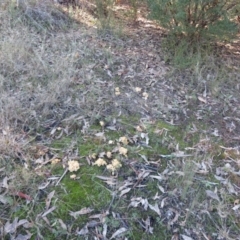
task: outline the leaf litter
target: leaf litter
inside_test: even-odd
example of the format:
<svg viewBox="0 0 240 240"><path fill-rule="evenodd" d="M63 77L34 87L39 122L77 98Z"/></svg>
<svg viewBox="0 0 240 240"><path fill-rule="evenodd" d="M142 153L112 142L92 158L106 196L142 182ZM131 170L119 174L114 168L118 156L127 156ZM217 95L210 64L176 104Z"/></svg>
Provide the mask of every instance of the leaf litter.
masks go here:
<svg viewBox="0 0 240 240"><path fill-rule="evenodd" d="M95 176L102 180L108 190L117 194L108 205L110 213L97 213L93 208L85 207L78 211L70 211L69 215L74 218L94 212L89 218L97 217L100 221L88 221L81 230L76 230L77 235L92 235L96 236L100 233L105 237L112 239L127 235L132 229L128 226L132 223L123 217L126 210L135 209L135 213L141 213L136 222L138 227L142 227L147 234L154 234L158 226L153 224L159 218L160 223L167 225L168 233L173 236L180 235L182 239L201 239L209 234L219 239L225 239L224 234L220 231L221 225L208 230L206 224L199 218L203 217L214 222L221 216L220 207L227 200L226 191L229 196L239 198L239 148L238 144L239 136L239 97L229 88L222 88L223 95L216 98L206 88L206 82L200 80L197 87L189 85L190 77L186 73L175 76L166 77L172 69L161 57L156 51L159 35L152 32L146 36L146 29L141 24L139 28L132 29L133 39L129 38L125 42L121 39L104 38L93 36L85 36L78 31L65 35L68 40L74 39L85 44L90 40L92 49L89 58L97 58L96 62L85 66L84 70L79 70L83 77L74 73L68 80L74 87L67 95L75 97L67 99L63 99L65 94L61 92L63 101L48 107L56 110L56 114L42 122L45 109L37 104L39 97L36 92L31 104L36 107L29 115L37 111L34 119L26 120L28 125L34 127L39 124L43 131L36 139L46 139L40 141L44 144L48 141L60 140L67 136L73 136L74 132L80 131L84 137L94 135L94 141L100 141L103 145L109 141L115 147L108 151L102 151L93 165L103 169L104 176ZM67 176L67 171L82 171L73 152L77 146L64 146L65 150L61 149L58 153L63 153L62 163L65 167L64 173L60 176L53 176L47 172L45 168L51 161L51 155L57 150L38 147L31 150L30 159L34 159L34 163L27 164L46 177L43 185L39 185L38 189L47 191L54 185L61 185L61 180ZM153 132L159 136L153 139L150 120L155 121L160 118L165 122L173 126L181 125L190 118L205 122L206 112L210 114L211 123L208 129L202 131L194 124L190 130L183 134L182 139L177 138L168 127L156 127ZM33 198L22 190L14 187L14 173L11 178L1 171L0 200L6 210L12 203L8 196L19 197L29 201ZM11 221L5 221L3 231L1 227L1 237L8 233L15 234L17 239L31 239L31 234L26 231L26 235L16 234L19 228L23 227L29 220L16 218ZM129 129L117 119L108 126L108 121L104 117L114 115L115 119L117 113L119 117L126 114L129 118L137 113L143 118L135 124L129 122L136 131L133 135ZM55 192L51 191L45 198L46 209L39 215L51 227L50 216L57 210L57 206L51 206ZM52 43L62 37L58 34L54 41L50 38L46 44L49 50L49 59L54 63L55 53L60 50ZM18 155L23 159L28 159L23 145L18 145L19 136L12 140L11 148L17 149ZM105 171L105 165L110 164L118 156L121 161L121 166L113 171L110 167L110 175ZM215 153L214 140L210 136L219 137L228 147L222 147L224 154L218 149ZM90 127L94 125L94 118L98 113L103 119L99 123L101 129L91 132ZM101 50L102 44L112 51L114 58L110 61L106 59ZM155 142L161 147L168 149L167 153L155 150L157 154L144 153L154 148ZM236 233L239 228L236 221L233 230L230 226L226 233L229 240L231 235L237 237ZM108 139L108 131L127 132L124 136ZM192 147L191 138L196 131L203 137ZM111 225L106 219L111 213L119 226ZM230 208L239 216L239 204L230 204ZM188 170L184 167L187 162L195 162L195 166ZM123 210L113 207L119 199L125 202L121 202ZM57 219L64 230L68 228L63 219ZM2 133L5 138L10 135L9 131L3 129ZM178 143L183 141L187 142L187 147L179 147ZM120 76L123 83L117 83L112 80ZM76 91L78 84L84 84L83 90ZM221 161L212 163L210 159L220 157ZM94 98L88 98L88 93L94 90ZM124 48L115 48L114 44L124 45ZM99 68L105 69L103 75L99 74ZM92 83L89 79L95 83L97 89L92 89ZM195 94L198 101L194 102L191 97ZM99 159L107 164L97 164ZM226 97L232 91L235 96ZM17 203L25 204L21 200L17 199ZM214 173L214 179L207 180ZM189 224L182 224L190 218ZM102 232L96 227L103 226ZM86 50L79 45L81 52ZM3 151L6 156L12 153ZM199 200L195 197L199 195Z"/></svg>

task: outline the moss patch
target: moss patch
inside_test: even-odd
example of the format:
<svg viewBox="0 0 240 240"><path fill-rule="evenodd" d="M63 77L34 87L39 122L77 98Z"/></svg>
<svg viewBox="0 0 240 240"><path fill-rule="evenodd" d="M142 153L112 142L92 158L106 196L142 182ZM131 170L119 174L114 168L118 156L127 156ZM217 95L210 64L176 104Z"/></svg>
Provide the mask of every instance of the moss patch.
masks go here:
<svg viewBox="0 0 240 240"><path fill-rule="evenodd" d="M42 199L38 198L38 204L25 206L16 210L15 215L22 218L32 218L36 213L40 216L45 212L46 198L51 191L56 190L50 205L57 208L47 216L52 227L45 231L42 227L31 228L31 232L35 235L48 231L48 239L53 239L66 237L69 233L74 234L85 226L90 220L88 215L104 213L109 211L110 214L106 216L106 223L108 226L108 236L110 236L118 229L124 226L123 224L124 218L130 224L128 230L123 234L133 239L141 239L145 235L147 239L149 234L141 225L148 218L154 230L154 234L151 239L158 239L158 236L162 236L166 239L171 237L171 232L166 226L166 224L154 210L146 209L140 204L136 207L128 207L133 197L147 200L152 206L156 203L153 199L154 194L159 193L159 185L163 186L167 193L166 196L170 202L175 200L170 200L176 198L184 204L191 205L191 200L195 205L199 200L204 201L205 197L205 193L200 187L199 182L194 181L195 174L193 162L189 158L185 165L181 165L181 159L175 157L173 153L180 151L185 151L185 147L191 146L190 143L194 144L198 142L200 133L192 134L190 141L185 141L186 132L190 131L188 127L173 126L162 121L148 122L138 122L134 120L128 123L126 119L119 119L116 124L119 127L115 130L111 130L104 126L100 126L99 119L94 125L90 127L88 134L84 136L79 130L71 137L67 136L54 141L51 146L59 153L60 158L64 158L64 152L68 152L68 149L77 153L78 161L80 165L80 169L73 173L67 172L58 185L47 188L43 195ZM118 187L126 182L132 181L134 185L131 185L132 190L122 197L117 196L113 197L113 193L117 191L116 186L111 187L95 176L111 177L111 173L106 168L106 166L96 166L92 165L99 158L103 158L109 164L113 158L117 158L121 162L122 166L117 172ZM172 165L172 170L175 175L167 180L161 180L150 178L138 179L139 172L147 170L155 172L155 177L158 173L162 173L169 165L169 161ZM50 167L52 175L60 177L64 174L64 169L61 163ZM89 214L80 215L75 218L69 213L79 211L84 208L89 208L93 211ZM117 149L122 146L129 151L126 156L120 154ZM65 230L61 228L61 220L72 229ZM118 139L123 136L128 138L127 146ZM179 191L178 196L169 194L176 187ZM39 217L39 224L45 226L43 219ZM176 175L174 171L184 172L184 175ZM110 151L113 157L109 158L105 154ZM188 222L191 226L191 221L196 221L189 216ZM76 174L75 179L70 178L71 174ZM62 160L66 166L68 160ZM160 210L163 212L168 210L164 208ZM105 136L97 135L102 132ZM110 139L113 143L109 144ZM140 185L145 187L138 187Z"/></svg>

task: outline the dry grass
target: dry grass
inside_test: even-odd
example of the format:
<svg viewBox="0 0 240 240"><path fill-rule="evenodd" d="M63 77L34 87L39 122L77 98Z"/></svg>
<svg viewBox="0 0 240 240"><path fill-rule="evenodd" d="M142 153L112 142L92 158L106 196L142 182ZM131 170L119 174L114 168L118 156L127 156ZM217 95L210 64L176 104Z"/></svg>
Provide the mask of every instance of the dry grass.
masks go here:
<svg viewBox="0 0 240 240"><path fill-rule="evenodd" d="M14 7L10 5L7 11L2 10L1 15L1 36L0 47L1 51L0 64L1 65L0 78L1 91L0 98L0 128L2 129L1 142L9 142L10 147L6 147L7 151L21 141L19 136L13 137L6 139L7 134L2 134L7 131L12 133L21 131L25 132L38 131L44 121L53 121L53 122L63 118L65 112L69 112L68 108L80 108L74 100L73 90L70 86L74 84L74 79L78 77L77 81L81 82L85 77L84 71L80 69L82 62L87 61L87 57L83 60L82 52L86 53L87 46L84 43L84 30L82 36L78 36L74 39L73 34L67 34L61 28L56 36L53 30L51 33L47 28L45 33L39 34L35 27L31 25L32 22L25 18L26 11ZM28 5L29 11L35 9L35 5ZM38 11L44 13L45 8L38 7ZM58 106L63 106L63 112L58 112ZM1 145L3 151L5 146ZM39 25L42 22L38 21Z"/></svg>

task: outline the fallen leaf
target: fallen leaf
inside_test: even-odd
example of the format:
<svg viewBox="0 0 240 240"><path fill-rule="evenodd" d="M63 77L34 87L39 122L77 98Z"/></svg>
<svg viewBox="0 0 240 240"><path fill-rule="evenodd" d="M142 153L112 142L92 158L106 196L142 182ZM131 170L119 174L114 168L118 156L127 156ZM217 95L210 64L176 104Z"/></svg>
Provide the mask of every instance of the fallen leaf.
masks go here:
<svg viewBox="0 0 240 240"><path fill-rule="evenodd" d="M100 133L96 133L95 136L101 138L105 138L104 134L106 133L103 132L98 132Z"/></svg>
<svg viewBox="0 0 240 240"><path fill-rule="evenodd" d="M239 209L240 208L240 204L236 205L232 208L234 211L235 211Z"/></svg>
<svg viewBox="0 0 240 240"><path fill-rule="evenodd" d="M27 235L21 235L23 234L16 235L18 236L14 239L16 240L27 240L31 239L32 234L28 233Z"/></svg>
<svg viewBox="0 0 240 240"><path fill-rule="evenodd" d="M13 195L19 196L21 198L31 201L32 200L31 196L30 196L19 191L17 192Z"/></svg>
<svg viewBox="0 0 240 240"><path fill-rule="evenodd" d="M45 189L50 183L50 181L46 181L48 182L43 183L40 185L38 187L39 190Z"/></svg>
<svg viewBox="0 0 240 240"><path fill-rule="evenodd" d="M145 139L144 138L146 139L146 145L149 145L149 138L147 133L141 133L141 138Z"/></svg>
<svg viewBox="0 0 240 240"><path fill-rule="evenodd" d="M142 220L142 222L143 222L145 226L144 226L146 234L147 233L151 233L152 235L153 231L153 228L151 227L151 223L149 215L146 219L147 220Z"/></svg>
<svg viewBox="0 0 240 240"><path fill-rule="evenodd" d="M81 210L74 212L70 211L69 215L74 217L76 220L79 215L84 215L92 212L94 210L90 208L82 208Z"/></svg>
<svg viewBox="0 0 240 240"><path fill-rule="evenodd" d="M207 197L208 196L211 198L216 200L220 202L220 200L217 194L214 192L210 190L206 190Z"/></svg>
<svg viewBox="0 0 240 240"><path fill-rule="evenodd" d="M127 188L123 190L122 190L119 196L121 197L122 196L129 192L132 188Z"/></svg>
<svg viewBox="0 0 240 240"><path fill-rule="evenodd" d="M56 133L57 128L53 128L50 133L50 135L54 135L55 131Z"/></svg>
<svg viewBox="0 0 240 240"><path fill-rule="evenodd" d="M9 178L8 177L4 177L3 181L2 182L1 187L8 189L8 182Z"/></svg>
<svg viewBox="0 0 240 240"><path fill-rule="evenodd" d="M133 201L128 205L128 209L130 207L136 207L134 208L139 207L137 206L141 203L137 201Z"/></svg>
<svg viewBox="0 0 240 240"><path fill-rule="evenodd" d="M110 239L110 240L115 238L119 235L127 231L127 229L123 227L119 229L114 233L113 234Z"/></svg>
<svg viewBox="0 0 240 240"><path fill-rule="evenodd" d="M206 98L204 98L200 96L198 96L198 100L204 103L208 103L207 102Z"/></svg>
<svg viewBox="0 0 240 240"><path fill-rule="evenodd" d="M48 215L49 213L53 212L56 208L56 206L54 206L52 207L48 210L42 214L42 217L44 217Z"/></svg>
<svg viewBox="0 0 240 240"><path fill-rule="evenodd" d="M15 232L17 228L17 224L16 221L18 221L18 218L15 218L13 222L14 223L10 223L10 221L7 221L5 224L4 229L4 233L6 234L10 233L14 233Z"/></svg>
<svg viewBox="0 0 240 240"><path fill-rule="evenodd" d="M121 191L127 187L131 185L132 185L134 184L130 181L126 181L125 180L124 185L120 186L118 190Z"/></svg>
<svg viewBox="0 0 240 240"><path fill-rule="evenodd" d="M175 173L179 175L180 176L185 176L185 173L181 171L176 171Z"/></svg>
<svg viewBox="0 0 240 240"><path fill-rule="evenodd" d="M107 73L109 77L113 78L112 74L110 70L107 70Z"/></svg>
<svg viewBox="0 0 240 240"><path fill-rule="evenodd" d="M107 229L107 224L104 223L103 226L103 230L102 234L105 239L106 239Z"/></svg>
<svg viewBox="0 0 240 240"><path fill-rule="evenodd" d="M165 193L165 191L163 187L159 185L158 186L159 190L163 193Z"/></svg>
<svg viewBox="0 0 240 240"><path fill-rule="evenodd" d="M79 235L84 235L88 234L89 231L87 225L85 225L81 230L76 233Z"/></svg>
<svg viewBox="0 0 240 240"><path fill-rule="evenodd" d="M99 158L103 158L106 154L106 152L104 150L102 153L101 151L98 155Z"/></svg>
<svg viewBox="0 0 240 240"><path fill-rule="evenodd" d="M65 223L64 223L62 219L58 219L58 220L60 224L62 229L67 230L67 227Z"/></svg>
<svg viewBox="0 0 240 240"><path fill-rule="evenodd" d="M11 233L15 233L18 227L23 225L27 223L29 223L29 221L25 219L22 219L18 221L18 220L17 216L13 221L11 224L8 220L6 223L4 227L4 230L5 234Z"/></svg>
<svg viewBox="0 0 240 240"><path fill-rule="evenodd" d="M150 175L151 178L159 180L159 181L164 180L164 177L160 175L158 176L154 175Z"/></svg>
<svg viewBox="0 0 240 240"><path fill-rule="evenodd" d="M237 190L236 192L232 184L228 181L226 185L227 185L228 192L231 194L233 194L238 195L238 194Z"/></svg>
<svg viewBox="0 0 240 240"><path fill-rule="evenodd" d="M178 211L172 208L169 208L169 211L173 213L171 215L175 214L174 218L167 224L172 225L178 220L178 219L180 215Z"/></svg>
<svg viewBox="0 0 240 240"><path fill-rule="evenodd" d="M94 220L93 220L87 223L87 225L88 228L93 228L101 224L102 223Z"/></svg>
<svg viewBox="0 0 240 240"><path fill-rule="evenodd" d="M140 201L144 208L144 210L148 210L147 209L149 205L148 200L146 199L141 199L141 201Z"/></svg>
<svg viewBox="0 0 240 240"><path fill-rule="evenodd" d="M3 136L4 134L6 136L8 134L7 131L6 131L2 129Z"/></svg>
<svg viewBox="0 0 240 240"><path fill-rule="evenodd" d="M165 201L167 201L167 198L163 198L165 199L162 199L160 206L160 208L163 208L165 205Z"/></svg>
<svg viewBox="0 0 240 240"><path fill-rule="evenodd" d="M92 215L88 217L91 219L97 218L98 219L103 223L105 222L106 216L110 213L108 212L104 212L104 213Z"/></svg>
<svg viewBox="0 0 240 240"><path fill-rule="evenodd" d="M148 170L143 170L138 174L137 179L140 180L141 179L142 180L146 178L148 176L150 176L148 175L152 172Z"/></svg>
<svg viewBox="0 0 240 240"><path fill-rule="evenodd" d="M46 200L46 209L48 210L50 206L53 195L54 197L55 191L55 190L51 192L50 192L47 197Z"/></svg>
<svg viewBox="0 0 240 240"><path fill-rule="evenodd" d="M137 207L141 202L142 198L140 197L135 198L135 197L131 199L131 203L129 204L128 208L132 206L133 207Z"/></svg>
<svg viewBox="0 0 240 240"><path fill-rule="evenodd" d="M192 238L185 235L181 234L181 236L183 239L184 240L195 240L193 239Z"/></svg>
<svg viewBox="0 0 240 240"><path fill-rule="evenodd" d="M149 164L149 162L146 156L144 155L139 154L140 157L143 158L144 161L148 164Z"/></svg>
<svg viewBox="0 0 240 240"><path fill-rule="evenodd" d="M161 213L157 203L154 204L156 205L153 205L149 204L149 208L154 211L161 217Z"/></svg>

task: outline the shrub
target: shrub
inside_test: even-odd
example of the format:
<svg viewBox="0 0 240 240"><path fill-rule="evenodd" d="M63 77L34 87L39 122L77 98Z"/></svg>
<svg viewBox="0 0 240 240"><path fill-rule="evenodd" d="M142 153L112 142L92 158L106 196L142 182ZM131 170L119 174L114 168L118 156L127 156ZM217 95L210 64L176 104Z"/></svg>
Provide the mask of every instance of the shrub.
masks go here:
<svg viewBox="0 0 240 240"><path fill-rule="evenodd" d="M104 32L110 30L111 28L111 22L113 18L112 9L114 2L114 0L95 0L96 10L97 17L100 24L100 27L101 31L104 30Z"/></svg>
<svg viewBox="0 0 240 240"><path fill-rule="evenodd" d="M231 19L233 11L237 8L239 4L239 0L147 0L150 8L150 16L157 21L172 34L180 36L184 36L194 40L202 38L206 39L223 39L234 36L237 32L237 26Z"/></svg>
<svg viewBox="0 0 240 240"><path fill-rule="evenodd" d="M108 18L111 11L110 9L112 8L113 4L114 1L112 0L95 0L97 9L97 12L98 18Z"/></svg>

